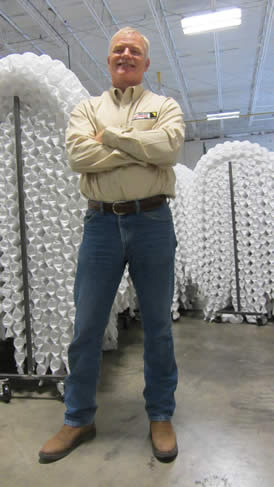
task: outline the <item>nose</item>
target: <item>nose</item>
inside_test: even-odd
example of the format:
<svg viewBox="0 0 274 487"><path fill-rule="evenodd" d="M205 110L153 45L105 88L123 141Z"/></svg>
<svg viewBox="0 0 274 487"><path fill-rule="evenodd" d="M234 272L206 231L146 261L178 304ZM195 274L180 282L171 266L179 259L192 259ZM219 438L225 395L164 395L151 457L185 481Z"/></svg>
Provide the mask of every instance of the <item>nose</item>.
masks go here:
<svg viewBox="0 0 274 487"><path fill-rule="evenodd" d="M123 56L128 56L126 57L130 56L130 49L127 47L125 47L123 52Z"/></svg>

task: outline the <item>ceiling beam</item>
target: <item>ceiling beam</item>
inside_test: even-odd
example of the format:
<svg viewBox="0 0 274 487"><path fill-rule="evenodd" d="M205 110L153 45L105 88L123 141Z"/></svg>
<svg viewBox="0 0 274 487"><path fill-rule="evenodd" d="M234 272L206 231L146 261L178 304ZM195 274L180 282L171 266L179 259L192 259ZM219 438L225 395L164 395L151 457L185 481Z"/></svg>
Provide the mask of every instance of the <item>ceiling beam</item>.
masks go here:
<svg viewBox="0 0 274 487"><path fill-rule="evenodd" d="M223 111L224 107L223 106L222 85L221 72L221 65L220 54L219 43L218 34L215 32L213 33L214 37L214 45L215 55L216 71L217 83L218 97L218 101L219 111ZM224 120L220 120L221 136L224 136Z"/></svg>
<svg viewBox="0 0 274 487"><path fill-rule="evenodd" d="M223 106L222 85L221 70L221 64L220 55L219 40L218 33L214 32L213 31L214 45L215 58L216 70L217 83L218 99L218 106L220 111L223 111L224 107ZM220 121L221 136L224 136L224 122L225 121L221 120ZM211 7L213 11L215 10L216 12L216 0L211 0Z"/></svg>
<svg viewBox="0 0 274 487"><path fill-rule="evenodd" d="M0 11L0 15L9 25L13 27L13 29L17 31L25 40L31 43L31 44L34 48L36 50L41 54L45 54L45 52L38 47L33 41L17 24L7 15L1 10Z"/></svg>
<svg viewBox="0 0 274 487"><path fill-rule="evenodd" d="M150 8L156 25L163 45L170 65L175 77L183 103L183 109L185 113L188 118L195 119L194 111L190 102L186 82L183 73L180 61L176 51L176 47L164 11L162 4L162 0L146 0ZM195 134L196 134L197 128L196 124L192 122L192 127Z"/></svg>
<svg viewBox="0 0 274 487"><path fill-rule="evenodd" d="M104 34L104 35L109 41L116 31L120 29L119 25L112 13L109 7L104 0L99 1L89 0L83 0L83 2L98 25Z"/></svg>
<svg viewBox="0 0 274 487"><path fill-rule="evenodd" d="M81 64L81 68L85 70L85 72L89 79L91 79L98 89L97 93L101 93L103 87L108 88L110 81L110 76L108 72L101 67L99 63L95 57L85 44L80 38L73 30L69 23L65 20L52 4L50 0L45 0L47 4L50 8L52 12L56 15L56 19L60 22L63 28L73 37L76 42L71 44L71 50L73 59L75 64L79 64L79 59L82 60ZM83 65L90 65L91 63L93 76L91 76L90 71L85 69Z"/></svg>
<svg viewBox="0 0 274 487"><path fill-rule="evenodd" d="M16 53L17 51L5 41L0 32L0 49L1 51L1 46L3 46L8 52L12 53Z"/></svg>
<svg viewBox="0 0 274 487"><path fill-rule="evenodd" d="M274 8L274 0L267 0L264 19L259 37L259 45L257 53L257 58L255 66L253 75L252 82L251 94L248 108L248 112L252 113L256 111L257 100L258 100L261 84L265 59L269 48L273 24ZM250 117L249 122L249 126L251 126L253 122L253 117Z"/></svg>
<svg viewBox="0 0 274 487"><path fill-rule="evenodd" d="M49 0L35 0L35 6L33 1L29 0L17 0L17 1L37 24L38 23L45 33L46 32L50 39L57 43L59 47L66 50L68 54L69 66L71 57L74 63L75 63L87 77L99 94L102 90L102 86L106 86L110 78L107 72L103 70L93 55L66 21L62 17ZM50 15L54 15L54 28L49 19ZM71 35L75 41L70 44Z"/></svg>
<svg viewBox="0 0 274 487"><path fill-rule="evenodd" d="M46 19L41 12L42 12L42 9L35 5L29 0L16 0L20 5L28 14L41 28L41 29L45 31L49 37L57 43L61 48L67 45L66 41L62 37L57 31Z"/></svg>

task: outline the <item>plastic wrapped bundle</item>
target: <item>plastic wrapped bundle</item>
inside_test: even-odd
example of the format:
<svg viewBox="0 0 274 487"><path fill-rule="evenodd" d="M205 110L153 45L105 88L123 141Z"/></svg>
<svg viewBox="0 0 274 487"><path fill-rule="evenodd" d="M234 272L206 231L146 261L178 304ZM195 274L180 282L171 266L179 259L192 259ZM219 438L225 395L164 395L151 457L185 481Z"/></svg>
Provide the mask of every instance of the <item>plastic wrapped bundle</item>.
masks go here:
<svg viewBox="0 0 274 487"><path fill-rule="evenodd" d="M11 112L12 97L16 95L20 96L21 101L30 106L35 107L38 114L38 107L47 107L49 111L57 120L63 128L66 126L71 111L77 103L83 99L88 97L89 93L82 85L75 74L66 68L64 64L58 60L52 60L49 56L45 55L38 56L33 53L28 52L23 54L12 54L0 60L1 77L0 80L1 116L4 111Z"/></svg>
<svg viewBox="0 0 274 487"><path fill-rule="evenodd" d="M242 310L252 312L265 314L270 311L273 298L273 266L271 269L271 256L274 250L273 205L273 162L268 151L257 144L251 144L246 154L244 165L237 164L233 165L233 174L235 182L235 205L237 228L240 292L240 302ZM232 287L233 306L237 304L236 295L235 280Z"/></svg>
<svg viewBox="0 0 274 487"><path fill-rule="evenodd" d="M271 282L272 278L270 267L269 252L273 230L273 219L270 218L271 206L270 200L273 169L268 151L257 144L252 144L248 141L240 142L236 141L219 144L200 159L194 171L195 177L188 203L189 215L187 227L189 241L187 263L187 272L205 300L204 314L207 319L213 319L218 311L230 304L237 310L237 304L231 205L228 161L232 162L233 181L235 204L240 290L241 312L267 313L267 306L272 294Z"/></svg>
<svg viewBox="0 0 274 487"><path fill-rule="evenodd" d="M64 133L55 125L53 117L47 110L41 111L38 118L36 113L27 107L23 107L21 114L22 126L22 142L24 165L24 180L27 232L28 238L29 276L32 320L37 371L42 376L50 365L51 372L58 371L58 363L62 367L61 357L64 343L71 341L73 318L70 311L74 307L73 298L73 286L67 286L68 277L74 277L77 254L77 246L80 242L81 234L81 212L85 204L77 191L78 179L68 168L64 150ZM59 338L56 332L56 321L58 322ZM43 338L44 344L39 340L35 340L36 336ZM40 343L37 351L35 343ZM67 332L70 336L70 340L67 339ZM41 360L44 351L44 362ZM74 241L77 234L77 242ZM59 346L59 357L57 354Z"/></svg>
<svg viewBox="0 0 274 487"><path fill-rule="evenodd" d="M187 256L187 244L186 223L188 210L187 205L187 199L193 182L194 174L192 170L180 164L175 165L176 182L175 193L176 195L174 199L169 202L173 217L174 225L177 241L177 245L175 259L175 271L174 294L172 308L172 316L175 321L180 316L179 309L181 307L188 309L190 306L189 297L187 291L187 287L189 279L186 278L185 271Z"/></svg>
<svg viewBox="0 0 274 487"><path fill-rule="evenodd" d="M22 372L22 367L25 359L24 344L24 328L20 325L23 323L24 315L22 283L21 276L22 272L20 242L19 225L19 212L16 180L17 180L16 168L14 164L13 152L14 150L14 127L12 123L12 117L9 113L0 125L0 209L1 247L1 273L0 278L1 282L0 289L0 312L3 329L3 334L6 338L15 336L15 357L19 371Z"/></svg>
<svg viewBox="0 0 274 487"><path fill-rule="evenodd" d="M270 305L270 311L274 316L274 288L273 284L274 278L274 235L273 228L270 227L270 231L268 234L267 265L264 269L264 274L268 276L269 281L268 290L269 295L272 301L272 310ZM271 218L272 224L273 226L274 208L274 200L273 196L274 192L274 176L273 178L274 170L274 152L269 152L269 166L271 171L270 176L268 180L268 187L267 191L269 192L267 199L266 212L267 216ZM264 194L266 191L264 188Z"/></svg>
<svg viewBox="0 0 274 487"><path fill-rule="evenodd" d="M128 266L127 264L119 287L113 304L107 328L105 332L104 341L104 350L108 350L110 349L117 348L118 342L118 315L128 309L130 317L135 317L135 311L138 307L136 293L131 279L129 273Z"/></svg>

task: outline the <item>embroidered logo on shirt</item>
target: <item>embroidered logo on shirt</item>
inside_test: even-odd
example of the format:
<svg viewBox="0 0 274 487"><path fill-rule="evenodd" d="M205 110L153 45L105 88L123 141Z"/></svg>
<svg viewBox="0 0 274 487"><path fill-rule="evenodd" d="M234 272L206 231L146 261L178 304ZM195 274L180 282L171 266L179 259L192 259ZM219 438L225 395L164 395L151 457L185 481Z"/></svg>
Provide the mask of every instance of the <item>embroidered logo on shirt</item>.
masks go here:
<svg viewBox="0 0 274 487"><path fill-rule="evenodd" d="M133 120L151 119L153 119L157 118L157 112L139 112L134 115Z"/></svg>

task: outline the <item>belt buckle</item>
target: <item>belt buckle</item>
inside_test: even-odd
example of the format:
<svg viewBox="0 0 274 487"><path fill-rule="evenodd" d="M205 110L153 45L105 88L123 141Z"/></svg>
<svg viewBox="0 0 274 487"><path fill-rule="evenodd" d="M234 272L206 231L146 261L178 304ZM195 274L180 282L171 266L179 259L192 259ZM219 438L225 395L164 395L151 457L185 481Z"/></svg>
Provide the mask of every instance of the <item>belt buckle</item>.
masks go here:
<svg viewBox="0 0 274 487"><path fill-rule="evenodd" d="M113 213L119 216L122 216L126 214L125 212L120 212L115 209L115 205L127 202L124 200L119 200L121 201L116 201L112 203L112 209Z"/></svg>

